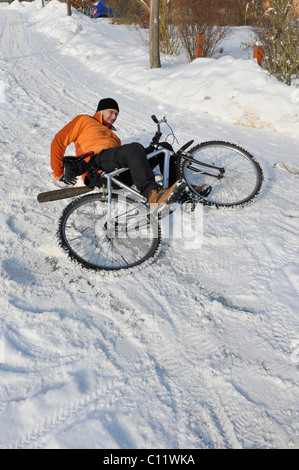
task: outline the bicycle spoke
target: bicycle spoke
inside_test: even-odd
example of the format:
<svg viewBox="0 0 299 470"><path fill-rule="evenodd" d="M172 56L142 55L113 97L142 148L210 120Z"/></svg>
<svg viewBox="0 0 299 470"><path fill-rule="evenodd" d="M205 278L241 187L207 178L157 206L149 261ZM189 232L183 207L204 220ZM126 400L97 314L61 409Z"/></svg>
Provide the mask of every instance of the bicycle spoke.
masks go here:
<svg viewBox="0 0 299 470"><path fill-rule="evenodd" d="M208 196L202 199L209 204L214 204L218 206L228 206L241 205L246 203L253 199L259 192L261 187L263 177L261 168L251 155L236 145L223 142L209 142L196 146L190 153L196 162L182 162L181 167L182 175L193 193L197 194L194 188L197 186L208 185L212 186L212 191ZM207 163L225 170L223 174L217 169L210 171L199 162Z"/></svg>
<svg viewBox="0 0 299 470"><path fill-rule="evenodd" d="M111 220L107 222L107 201L97 195L87 195L70 204L65 210L60 220L59 235L62 246L70 255L88 268L109 270L124 269L138 265L155 254L160 241L160 230L156 228L157 223L148 219L144 205L129 199L113 197L111 207Z"/></svg>

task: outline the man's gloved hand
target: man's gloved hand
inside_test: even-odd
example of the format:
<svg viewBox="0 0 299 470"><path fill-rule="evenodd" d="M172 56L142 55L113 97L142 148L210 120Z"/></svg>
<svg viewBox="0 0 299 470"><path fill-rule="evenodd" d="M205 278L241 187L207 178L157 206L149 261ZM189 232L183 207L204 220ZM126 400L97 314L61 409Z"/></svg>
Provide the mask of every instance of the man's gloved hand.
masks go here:
<svg viewBox="0 0 299 470"><path fill-rule="evenodd" d="M68 179L67 180L66 175L62 175L59 179L58 181L63 183L67 185L75 185L77 180L75 177L71 178L72 179Z"/></svg>
<svg viewBox="0 0 299 470"><path fill-rule="evenodd" d="M62 175L59 179L59 181L67 185L75 185L77 180L76 177L77 176L76 173L75 173L66 166L64 168L64 175Z"/></svg>

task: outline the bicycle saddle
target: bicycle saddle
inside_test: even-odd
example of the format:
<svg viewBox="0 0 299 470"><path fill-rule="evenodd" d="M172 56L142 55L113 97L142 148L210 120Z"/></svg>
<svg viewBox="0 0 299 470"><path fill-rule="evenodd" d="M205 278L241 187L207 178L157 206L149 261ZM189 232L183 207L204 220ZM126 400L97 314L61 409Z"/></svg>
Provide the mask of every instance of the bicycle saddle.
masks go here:
<svg viewBox="0 0 299 470"><path fill-rule="evenodd" d="M78 156L66 156L62 158L62 163L63 161L64 166L75 173L79 174L79 175L84 173L90 165L86 165L91 163L91 157L93 157L95 152L91 151L84 154L82 154Z"/></svg>

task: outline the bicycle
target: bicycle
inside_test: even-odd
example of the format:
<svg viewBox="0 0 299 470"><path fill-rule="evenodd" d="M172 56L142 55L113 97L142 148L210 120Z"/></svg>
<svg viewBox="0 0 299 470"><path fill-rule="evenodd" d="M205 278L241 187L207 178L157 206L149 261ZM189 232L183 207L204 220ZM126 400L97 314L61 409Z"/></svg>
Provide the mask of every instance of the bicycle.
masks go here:
<svg viewBox="0 0 299 470"><path fill-rule="evenodd" d="M158 252L161 242L161 218L170 215L172 208L160 206L152 210L143 196L135 189L126 185L117 178L127 167L109 173L101 172L102 185L97 193L82 196L66 206L60 218L57 234L60 244L70 257L89 269L105 271L113 271L126 270L140 265L148 260L152 260ZM170 130L174 140L178 142L165 117L159 121L153 114L152 119L157 125L157 130L153 137L150 145L153 150L146 157L150 159L158 155L163 155L163 187L168 188L170 161L175 159L177 176L185 182L186 190L180 203L189 203L192 211L196 203L218 207L242 207L251 202L260 192L263 180L263 173L259 164L251 154L235 144L219 141L205 142L194 146L189 152L185 151L193 144L193 140L188 142L175 152L172 145L159 142L162 136L161 124L166 124ZM56 191L38 195L39 203L96 189L83 187L60 190L61 196L52 196ZM212 191L206 195L200 194L195 188L205 185L212 186ZM114 191L113 186L119 188L120 192ZM51 194L48 198L42 196Z"/></svg>

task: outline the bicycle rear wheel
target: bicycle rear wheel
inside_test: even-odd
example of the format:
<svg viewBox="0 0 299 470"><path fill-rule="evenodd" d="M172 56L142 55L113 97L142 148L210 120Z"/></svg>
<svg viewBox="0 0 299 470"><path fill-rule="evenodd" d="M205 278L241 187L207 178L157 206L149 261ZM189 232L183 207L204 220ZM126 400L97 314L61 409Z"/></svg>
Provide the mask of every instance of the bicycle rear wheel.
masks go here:
<svg viewBox="0 0 299 470"><path fill-rule="evenodd" d="M252 201L259 193L262 185L263 175L261 167L251 154L238 146L227 142L217 141L213 141L200 144L195 147L189 152L194 160L198 160L199 164L182 159L180 166L181 176L187 183L192 193L201 199L204 204L228 207L245 205ZM196 191L195 186L209 185L212 186L212 191L207 197L203 197ZM201 166L201 162L225 169L223 173Z"/></svg>
<svg viewBox="0 0 299 470"><path fill-rule="evenodd" d="M111 213L108 222L108 207L107 198L97 194L84 196L70 203L64 210L59 221L59 226L57 234L60 244L70 257L89 269L111 271L126 269L139 265L152 257L157 253L161 238L159 221L149 215L145 206L129 198L113 194L111 204Z"/></svg>

